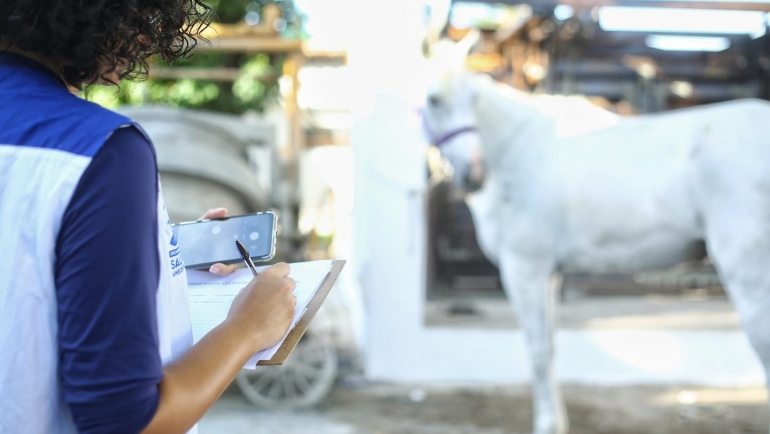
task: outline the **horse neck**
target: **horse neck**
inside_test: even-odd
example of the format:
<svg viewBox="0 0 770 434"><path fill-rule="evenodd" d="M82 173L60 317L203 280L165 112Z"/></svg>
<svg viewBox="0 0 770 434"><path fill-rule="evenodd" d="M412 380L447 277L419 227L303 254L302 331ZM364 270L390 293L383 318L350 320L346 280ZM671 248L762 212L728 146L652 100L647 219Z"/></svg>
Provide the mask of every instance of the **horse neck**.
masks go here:
<svg viewBox="0 0 770 434"><path fill-rule="evenodd" d="M530 147L539 145L535 143L523 143L522 137L531 125L547 120L533 105L531 96L515 89L495 83L486 77L480 77L473 82L476 89L478 100L475 108L482 149L487 170L495 170L508 154L520 153L525 150L523 146Z"/></svg>

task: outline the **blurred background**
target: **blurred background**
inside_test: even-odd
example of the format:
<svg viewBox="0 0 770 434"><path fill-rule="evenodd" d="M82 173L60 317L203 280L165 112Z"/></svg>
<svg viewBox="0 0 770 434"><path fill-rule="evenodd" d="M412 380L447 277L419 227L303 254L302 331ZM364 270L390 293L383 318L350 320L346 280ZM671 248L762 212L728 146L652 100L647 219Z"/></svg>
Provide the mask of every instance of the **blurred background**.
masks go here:
<svg viewBox="0 0 770 434"><path fill-rule="evenodd" d="M459 41L474 28L483 35L465 62L467 68L529 93L582 96L604 109L629 117L742 98L770 99L770 37L767 33L770 2L751 0L534 0L474 1L428 0L207 0L218 16L192 58L175 64L152 63L147 81L121 83L120 89L93 87L85 97L137 119L155 142L166 202L173 222L194 220L210 207L227 207L232 215L275 209L281 219L277 260L293 262L329 258L347 258L348 265L310 331L287 365L244 372L201 423L200 433L530 433L532 410L528 389L529 365L518 326L501 287L498 271L480 252L468 206L451 184L451 171L422 137L418 112L430 80L424 55L426 36ZM564 385L572 433L766 433L768 428L767 394L761 367L749 347L713 268L707 260L637 275L602 276L566 275L560 296L557 372Z"/></svg>

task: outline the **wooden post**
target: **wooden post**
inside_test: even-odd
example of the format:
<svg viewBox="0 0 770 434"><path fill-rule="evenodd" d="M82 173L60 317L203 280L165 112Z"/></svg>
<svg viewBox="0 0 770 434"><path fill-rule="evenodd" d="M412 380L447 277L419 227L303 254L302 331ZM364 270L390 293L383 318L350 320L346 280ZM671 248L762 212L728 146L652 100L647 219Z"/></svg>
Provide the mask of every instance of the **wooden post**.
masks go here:
<svg viewBox="0 0 770 434"><path fill-rule="evenodd" d="M284 63L284 74L291 78L291 91L286 100L285 108L287 117L289 120L289 135L291 142L290 149L293 156L298 156L305 149L305 138L298 98L300 83L298 75L304 60L302 53L290 53Z"/></svg>

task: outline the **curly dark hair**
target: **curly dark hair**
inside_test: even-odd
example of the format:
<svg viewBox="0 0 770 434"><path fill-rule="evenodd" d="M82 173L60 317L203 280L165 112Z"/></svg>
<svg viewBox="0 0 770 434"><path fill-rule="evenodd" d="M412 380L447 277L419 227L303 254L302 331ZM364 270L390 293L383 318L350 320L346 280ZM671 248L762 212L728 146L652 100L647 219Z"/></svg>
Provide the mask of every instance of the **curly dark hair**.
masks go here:
<svg viewBox="0 0 770 434"><path fill-rule="evenodd" d="M62 66L60 72L64 80L73 86L82 87L100 79L111 82L115 72L121 79L145 77L148 69L147 59L154 54L169 62L185 57L204 38L200 35L209 25L213 17L212 9L199 0L0 0L0 49L12 47L52 59Z"/></svg>

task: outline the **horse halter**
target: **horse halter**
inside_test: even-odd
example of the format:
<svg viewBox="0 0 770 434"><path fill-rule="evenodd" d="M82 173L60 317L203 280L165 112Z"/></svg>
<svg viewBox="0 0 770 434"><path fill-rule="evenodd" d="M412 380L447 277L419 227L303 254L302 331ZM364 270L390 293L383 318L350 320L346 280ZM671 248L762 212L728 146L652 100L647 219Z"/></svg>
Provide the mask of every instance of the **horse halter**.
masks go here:
<svg viewBox="0 0 770 434"><path fill-rule="evenodd" d="M429 142L435 147L440 148L453 139L461 135L468 133L478 132L478 128L474 125L470 125L458 128L445 133L443 135L437 136L428 123L424 110L420 110L420 114L422 119L422 124L423 130L427 137Z"/></svg>

